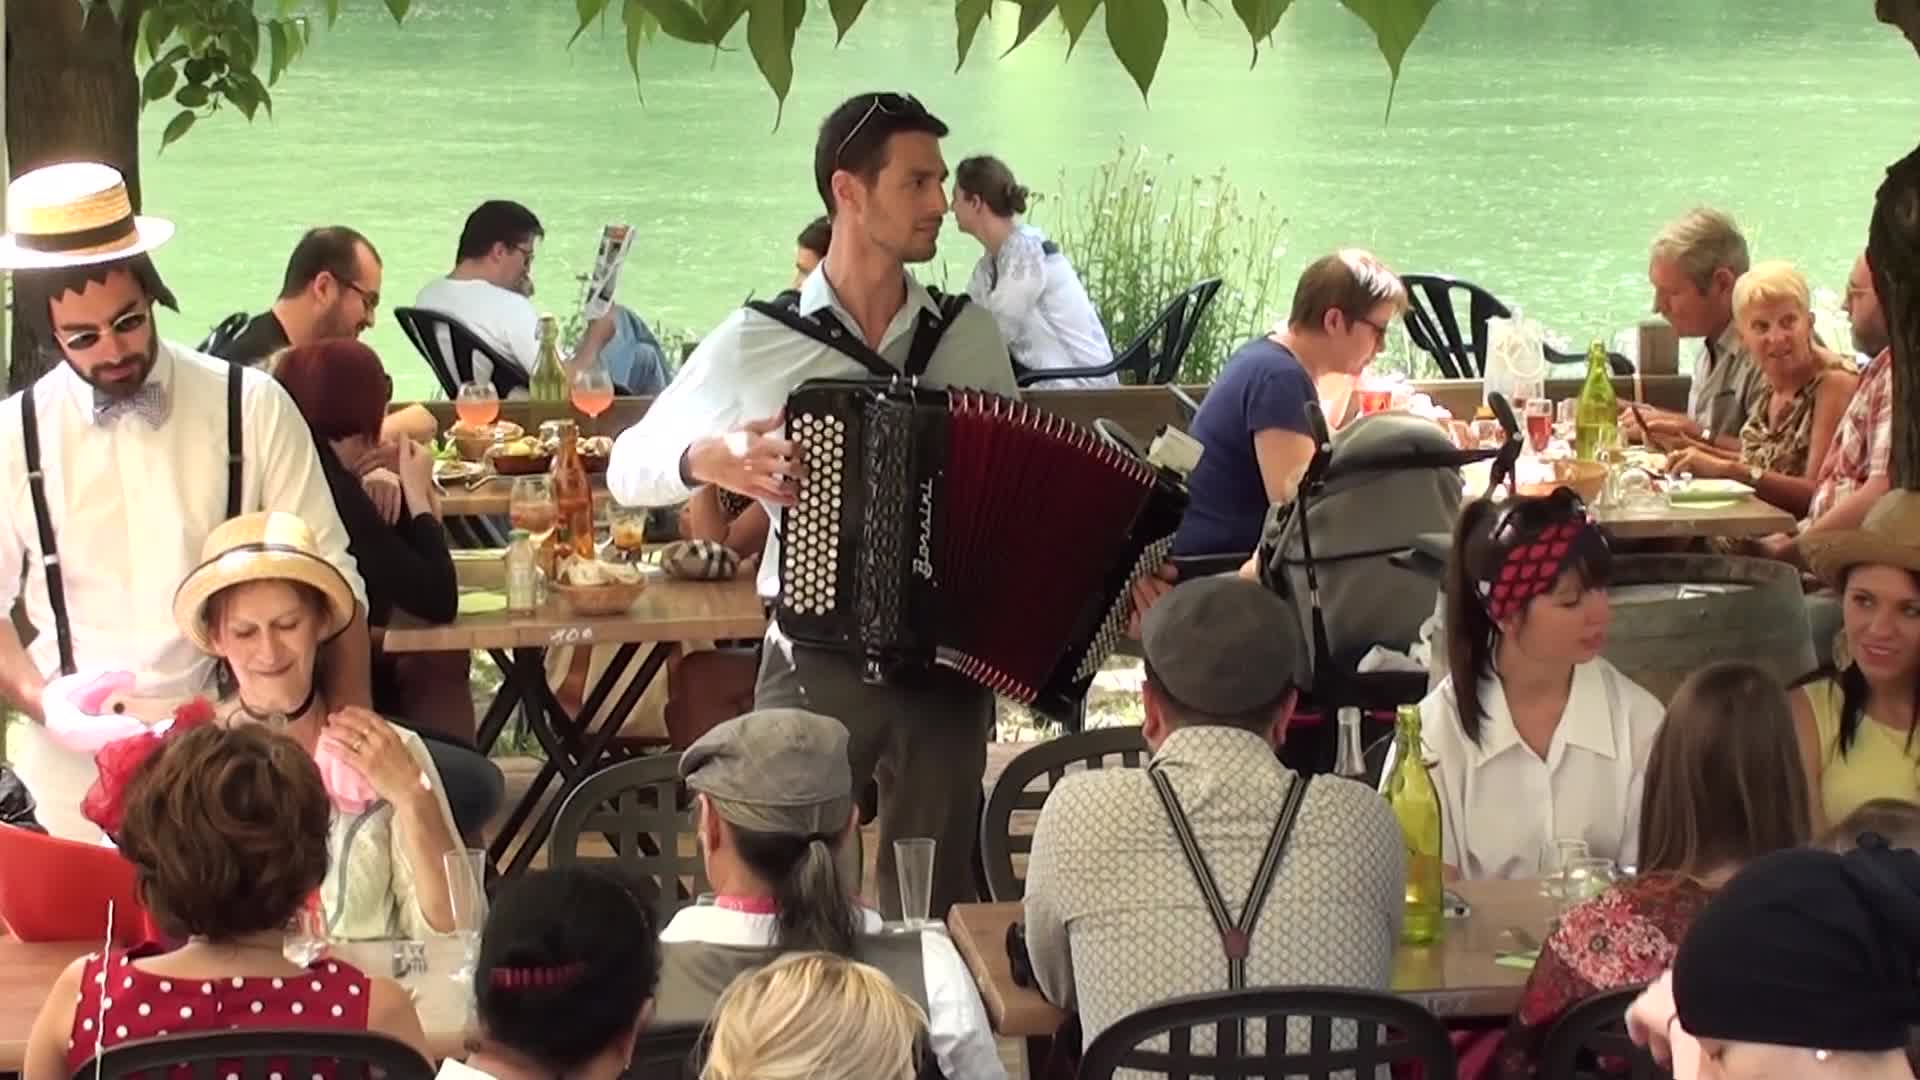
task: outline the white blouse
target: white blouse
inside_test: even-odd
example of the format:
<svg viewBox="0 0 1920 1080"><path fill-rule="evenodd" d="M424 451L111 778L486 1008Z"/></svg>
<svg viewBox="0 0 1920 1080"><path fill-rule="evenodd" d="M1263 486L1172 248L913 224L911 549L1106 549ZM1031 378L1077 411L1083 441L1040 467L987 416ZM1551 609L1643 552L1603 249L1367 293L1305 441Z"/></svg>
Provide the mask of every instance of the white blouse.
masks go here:
<svg viewBox="0 0 1920 1080"><path fill-rule="evenodd" d="M990 311L1014 359L1026 369L1096 368L1113 362L1113 351L1097 313L1070 261L1060 252L1047 253L1047 237L1036 228L1024 224L1015 227L997 254L983 255L972 274L967 288L970 299ZM1116 375L1097 377L1050 380L1037 384L1036 388L1090 388L1118 386Z"/></svg>
<svg viewBox="0 0 1920 1080"><path fill-rule="evenodd" d="M383 800L355 815L333 808L328 839L329 865L322 887L322 903L329 937L340 940L368 940L390 938L421 940L440 934L426 920L415 885L415 874L407 859L405 839L396 825L394 806ZM416 733L397 726L392 728L429 782L448 835L459 838L441 778L422 740Z"/></svg>
<svg viewBox="0 0 1920 1080"><path fill-rule="evenodd" d="M1635 862L1642 786L1647 756L1665 713L1661 702L1601 657L1576 667L1568 702L1543 760L1522 742L1508 710L1503 685L1497 676L1483 681L1480 688L1481 726L1479 743L1470 742L1462 726L1450 678L1421 702L1423 737L1442 807L1444 859L1469 879L1534 877L1548 867L1558 838L1585 839L1592 854L1627 866Z"/></svg>

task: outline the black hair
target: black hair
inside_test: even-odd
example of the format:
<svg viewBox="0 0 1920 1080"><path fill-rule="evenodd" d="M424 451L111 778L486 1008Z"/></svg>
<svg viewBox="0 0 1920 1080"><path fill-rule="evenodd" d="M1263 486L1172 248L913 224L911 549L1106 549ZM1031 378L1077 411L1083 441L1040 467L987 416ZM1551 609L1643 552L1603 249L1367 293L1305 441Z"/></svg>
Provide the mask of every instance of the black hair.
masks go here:
<svg viewBox="0 0 1920 1080"><path fill-rule="evenodd" d="M1840 755L1844 757L1851 748L1865 719L1871 691L1865 676L1859 665L1851 664L1842 670L1830 662L1796 682L1794 687L1803 687L1822 680L1831 680L1840 688L1842 697L1840 711L1837 745ZM1920 730L1920 701L1915 701L1913 713L1913 723L1906 733L1905 746L1910 751L1915 739L1916 730ZM1850 566L1840 577L1840 604L1846 605L1846 583L1854 568ZM1916 586L1920 589L1920 573L1908 571Z"/></svg>
<svg viewBox="0 0 1920 1080"><path fill-rule="evenodd" d="M903 133L925 133L941 139L948 134L948 127L910 95L884 92L868 92L852 96L830 113L819 128L814 155L814 168L817 190L830 217L836 209L830 183L834 172L845 169L871 184L888 163L888 144L892 136Z"/></svg>
<svg viewBox="0 0 1920 1080"><path fill-rule="evenodd" d="M859 914L851 897L854 889L842 879L833 842L846 833L846 826L838 833L803 835L750 830L726 823L741 859L755 875L772 886L778 917L778 947L782 952L823 951L851 957L860 925Z"/></svg>
<svg viewBox="0 0 1920 1080"><path fill-rule="evenodd" d="M1190 706L1169 690L1150 660L1143 660L1143 677L1155 692L1176 729L1198 726L1223 726L1241 729L1264 735L1272 728L1276 712L1295 688L1289 687L1272 701L1235 714L1216 714Z"/></svg>
<svg viewBox="0 0 1920 1080"><path fill-rule="evenodd" d="M1521 522L1522 537L1530 537L1542 529L1575 513L1585 516L1578 502L1556 496L1529 498L1516 496L1499 505L1482 498L1463 505L1454 533L1446 579L1445 609L1447 665L1460 723L1469 740L1478 745L1485 711L1478 697L1481 680L1494 676L1499 629L1479 593L1479 583L1497 574L1511 545L1498 541L1493 534L1501 521ZM1568 568L1576 572L1584 588L1604 588L1611 576L1611 560L1602 546L1598 554L1578 555Z"/></svg>
<svg viewBox="0 0 1920 1080"><path fill-rule="evenodd" d="M530 872L505 882L496 893L484 927L474 979L477 1013L483 1032L490 1039L559 1073L587 1064L633 1027L658 984L661 949L649 910L625 881L602 869L576 866Z"/></svg>
<svg viewBox="0 0 1920 1080"><path fill-rule="evenodd" d="M812 220L801 230L796 239L797 246L813 252L823 258L829 253L832 231L830 218L823 215Z"/></svg>
<svg viewBox="0 0 1920 1080"><path fill-rule="evenodd" d="M125 272L131 275L149 300L176 311L178 303L145 253L126 258L76 267L15 270L13 274L14 309L35 345L49 357L58 358L61 354L52 326L51 303L69 293L80 294L91 285L104 285L113 273Z"/></svg>
<svg viewBox="0 0 1920 1080"><path fill-rule="evenodd" d="M531 239L544 237L544 230L538 218L524 205L508 200L488 200L475 209L467 218L459 239L455 261L485 257L497 243L511 247L523 245Z"/></svg>
<svg viewBox="0 0 1920 1080"><path fill-rule="evenodd" d="M376 264L382 261L376 249L361 233L347 226L331 226L307 230L296 245L288 261L280 294L280 299L290 299L299 295L323 272L330 273L337 281L358 284L358 249L363 245Z"/></svg>

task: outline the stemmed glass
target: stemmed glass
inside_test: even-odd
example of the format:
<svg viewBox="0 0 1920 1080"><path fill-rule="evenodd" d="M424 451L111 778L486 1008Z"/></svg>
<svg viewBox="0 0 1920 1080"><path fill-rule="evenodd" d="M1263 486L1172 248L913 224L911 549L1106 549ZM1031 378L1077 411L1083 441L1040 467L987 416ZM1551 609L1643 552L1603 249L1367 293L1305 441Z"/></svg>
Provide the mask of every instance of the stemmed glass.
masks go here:
<svg viewBox="0 0 1920 1080"><path fill-rule="evenodd" d="M486 852L478 849L457 849L445 853L443 860L455 932L463 947L463 962L461 968L452 976L456 982L471 982L477 961L481 933L486 919L487 899L484 884L487 861Z"/></svg>
<svg viewBox="0 0 1920 1080"><path fill-rule="evenodd" d="M573 373L571 381L571 399L573 406L588 417L590 429L600 415L610 408L616 393L609 372L597 360L581 366Z"/></svg>
<svg viewBox="0 0 1920 1080"><path fill-rule="evenodd" d="M464 426L476 430L494 422L499 415L499 400L495 387L489 383L467 382L459 386L455 400L455 411Z"/></svg>

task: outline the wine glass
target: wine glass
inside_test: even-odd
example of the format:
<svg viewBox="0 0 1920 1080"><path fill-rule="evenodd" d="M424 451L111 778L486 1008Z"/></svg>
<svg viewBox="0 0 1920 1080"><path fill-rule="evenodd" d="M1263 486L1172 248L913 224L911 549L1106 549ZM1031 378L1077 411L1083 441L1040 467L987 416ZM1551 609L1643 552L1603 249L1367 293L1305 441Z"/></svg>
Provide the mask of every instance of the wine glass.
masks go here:
<svg viewBox="0 0 1920 1080"><path fill-rule="evenodd" d="M597 362L582 366L574 372L571 381L571 399L573 406L589 418L589 427L593 426L592 421L611 407L615 394L612 380L606 368Z"/></svg>
<svg viewBox="0 0 1920 1080"><path fill-rule="evenodd" d="M509 516L511 528L526 530L537 551L543 550L557 528L558 511L550 478L543 474L515 477L509 497Z"/></svg>
<svg viewBox="0 0 1920 1080"><path fill-rule="evenodd" d="M1550 442L1552 431L1554 403L1544 397L1532 397L1525 401L1523 421L1529 447L1535 455L1544 454Z"/></svg>
<svg viewBox="0 0 1920 1080"><path fill-rule="evenodd" d="M499 401L497 392L493 385L476 381L460 384L455 399L455 411L463 425L469 429L478 430L495 421L499 413Z"/></svg>

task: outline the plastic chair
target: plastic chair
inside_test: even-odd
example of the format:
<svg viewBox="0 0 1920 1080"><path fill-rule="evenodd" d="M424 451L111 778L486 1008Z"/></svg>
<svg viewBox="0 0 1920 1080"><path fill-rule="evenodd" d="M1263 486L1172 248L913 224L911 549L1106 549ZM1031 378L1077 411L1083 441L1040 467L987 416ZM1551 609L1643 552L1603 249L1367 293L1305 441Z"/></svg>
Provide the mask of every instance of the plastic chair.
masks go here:
<svg viewBox="0 0 1920 1080"><path fill-rule="evenodd" d="M196 350L202 353L224 359L225 351L244 330L250 321L249 315L245 312L236 312L221 320L200 343Z"/></svg>
<svg viewBox="0 0 1920 1080"><path fill-rule="evenodd" d="M117 850L53 837L11 825L0 825L0 919L15 938L25 942L99 940L106 928L110 900L113 907L112 939L116 945L130 946L159 938L137 898L134 868Z"/></svg>
<svg viewBox="0 0 1920 1080"><path fill-rule="evenodd" d="M1176 378L1200 322L1223 283L1216 277L1196 284L1173 299L1154 321L1108 364L1098 367L1031 369L1015 364L1017 386L1025 387L1055 380L1097 378L1112 375L1131 375L1134 385L1169 384Z"/></svg>
<svg viewBox="0 0 1920 1080"><path fill-rule="evenodd" d="M1050 792L1075 764L1091 769L1107 768L1106 758L1119 757L1119 768L1143 768L1148 751L1138 727L1118 727L1079 732L1041 743L1015 757L996 780L982 813L980 851L991 899L1000 902L1020 900L1024 894L1024 879L1014 873L1013 856L1032 852L1032 834L1012 835L1011 818L1016 811L1039 812ZM1046 783L1041 789L1029 791L1028 786L1044 776Z"/></svg>
<svg viewBox="0 0 1920 1080"><path fill-rule="evenodd" d="M649 893L657 928L664 927L679 909L690 905L708 886L697 842L691 795L679 780L677 752L634 758L604 768L581 783L562 803L550 836L549 859L556 866L603 862L578 851L582 833L599 832L613 849L613 863Z"/></svg>
<svg viewBox="0 0 1920 1080"><path fill-rule="evenodd" d="M665 1025L645 1029L636 1041L626 1076L650 1078L654 1080L695 1080L704 1064L707 1049L704 1025Z"/></svg>
<svg viewBox="0 0 1920 1080"><path fill-rule="evenodd" d="M401 307L394 310L394 318L416 349L428 363L449 399L456 398L460 385L474 380L474 355L485 357L492 365L491 379L499 397L504 400L514 391L528 389L531 377L517 361L504 356L458 319L441 312L415 307Z"/></svg>
<svg viewBox="0 0 1920 1080"><path fill-rule="evenodd" d="M1626 1032L1625 1013L1645 987L1635 986L1600 993L1587 998L1563 1013L1548 1032L1541 1059L1543 1077L1624 1076L1632 1080L1671 1080L1672 1072L1659 1066L1645 1049L1634 1045ZM1622 1073L1611 1063L1626 1062L1627 1071Z"/></svg>
<svg viewBox="0 0 1920 1080"><path fill-rule="evenodd" d="M1370 1076L1380 1067L1419 1063L1424 1080L1454 1080L1458 1067L1445 1025L1407 1000L1381 992L1331 987L1289 987L1217 992L1174 998L1127 1015L1102 1032L1085 1051L1078 1075L1081 1080L1110 1080L1122 1067L1181 1080L1202 1076L1225 1080L1280 1077L1327 1080L1337 1075ZM1265 1050L1247 1050L1240 1040L1247 1020L1265 1021ZM1357 1025L1353 1047L1335 1048L1333 1026L1342 1020ZM1289 1049L1289 1020L1304 1021L1307 1049L1295 1052ZM1210 1026L1215 1030L1215 1049L1206 1051L1194 1047L1194 1032ZM1168 1049L1148 1049L1142 1045L1164 1035Z"/></svg>
<svg viewBox="0 0 1920 1080"><path fill-rule="evenodd" d="M363 1032L287 1029L243 1030L168 1036L132 1041L108 1049L76 1070L73 1080L118 1080L171 1075L172 1069L185 1068L191 1080L267 1080L270 1074L304 1078L323 1075L325 1063L336 1063L335 1076L378 1076L385 1080L432 1080L435 1068L410 1047L386 1036Z"/></svg>
<svg viewBox="0 0 1920 1080"><path fill-rule="evenodd" d="M1473 283L1447 275L1414 273L1400 276L1408 291L1409 306L1403 320L1413 345L1432 356L1446 378L1481 378L1484 374L1487 351L1487 322L1492 317L1512 318L1512 309L1489 291ZM1585 355L1564 353L1543 345L1544 360L1549 364L1585 364ZM1618 353L1607 354L1614 374L1624 376L1633 374L1633 364ZM1460 321L1454 299L1456 293L1467 294L1468 314L1465 324Z"/></svg>

